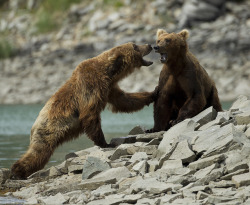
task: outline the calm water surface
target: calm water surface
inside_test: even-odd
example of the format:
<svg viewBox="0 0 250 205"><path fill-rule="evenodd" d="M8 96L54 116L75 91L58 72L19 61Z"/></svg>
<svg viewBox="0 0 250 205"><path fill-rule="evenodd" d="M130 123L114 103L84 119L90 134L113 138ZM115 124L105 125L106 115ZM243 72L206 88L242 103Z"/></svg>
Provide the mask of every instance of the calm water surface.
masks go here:
<svg viewBox="0 0 250 205"><path fill-rule="evenodd" d="M10 168L13 163L26 151L29 144L30 131L32 126L40 111L43 105L0 105L0 167ZM102 126L105 137L108 142L114 137L126 136L128 133L134 126L139 125L143 126L147 128L151 128L153 124L153 108L151 105L150 107L146 107L141 111L136 113L130 114L114 114L107 110L102 113ZM64 158L67 153L76 151L84 149L93 146L93 142L84 135L77 139L70 142L63 143L63 145L56 149L47 166L55 165L64 160Z"/></svg>

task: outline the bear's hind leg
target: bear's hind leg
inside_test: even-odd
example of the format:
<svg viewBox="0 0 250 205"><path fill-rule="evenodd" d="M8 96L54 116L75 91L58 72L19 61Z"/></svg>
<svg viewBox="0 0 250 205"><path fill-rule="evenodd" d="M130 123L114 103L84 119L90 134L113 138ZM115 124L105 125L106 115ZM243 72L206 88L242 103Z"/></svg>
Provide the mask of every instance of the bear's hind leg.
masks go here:
<svg viewBox="0 0 250 205"><path fill-rule="evenodd" d="M16 179L25 179L30 175L35 172L43 168L49 160L49 159L52 154L54 150L52 146L51 148L48 144L41 142L35 142L31 143L26 153L16 162L14 164L11 169L11 178Z"/></svg>
<svg viewBox="0 0 250 205"><path fill-rule="evenodd" d="M222 111L223 111L220 101L218 95L217 89L215 87L214 89L212 99L212 105L217 112Z"/></svg>
<svg viewBox="0 0 250 205"><path fill-rule="evenodd" d="M193 117L199 113L204 109L206 105L206 101L204 96L202 95L196 95L196 96L188 98L184 104L179 111L179 112L178 116L176 120L172 122L172 125L174 125L188 118L192 118Z"/></svg>

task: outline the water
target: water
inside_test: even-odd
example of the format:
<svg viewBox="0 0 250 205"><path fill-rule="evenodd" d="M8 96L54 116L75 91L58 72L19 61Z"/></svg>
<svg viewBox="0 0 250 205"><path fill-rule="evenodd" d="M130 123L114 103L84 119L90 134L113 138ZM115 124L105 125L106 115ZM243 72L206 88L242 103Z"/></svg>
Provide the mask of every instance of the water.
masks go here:
<svg viewBox="0 0 250 205"><path fill-rule="evenodd" d="M10 168L13 163L18 160L21 155L25 153L29 144L30 131L33 124L38 115L39 112L44 105L0 105L0 168ZM140 125L150 129L153 125L153 106L145 107L145 108L139 112L131 114L116 114L112 113L108 110L102 111L102 126L106 141L109 142L113 137L117 137L126 136L128 133L135 125ZM77 151L93 146L93 142L84 135L77 139L70 142L65 143L56 150L47 165L47 167L57 164L63 161L65 156L67 153Z"/></svg>

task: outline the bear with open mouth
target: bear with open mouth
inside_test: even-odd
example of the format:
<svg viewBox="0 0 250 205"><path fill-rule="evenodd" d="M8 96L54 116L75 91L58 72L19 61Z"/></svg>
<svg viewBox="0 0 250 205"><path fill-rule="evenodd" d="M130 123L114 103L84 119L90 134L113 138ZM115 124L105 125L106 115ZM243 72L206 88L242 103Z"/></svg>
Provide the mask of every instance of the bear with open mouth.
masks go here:
<svg viewBox="0 0 250 205"><path fill-rule="evenodd" d="M212 105L216 111L222 111L221 105L219 99L217 90L215 84L193 54L189 50L187 41L189 33L186 29L178 33L169 33L162 29L158 29L157 34L156 46L154 46L154 51L160 54L160 60L163 65L160 75L158 84L159 94L157 99L154 104L154 128L146 132L154 132L167 130L172 126L188 118L192 118L200 112Z"/></svg>
<svg viewBox="0 0 250 205"><path fill-rule="evenodd" d="M108 103L113 112L132 112L137 111L148 105L154 101L158 91L137 93L126 93L118 87L118 82L138 68L142 66L150 66L153 62L145 60L144 57L150 53L152 48L149 44L137 45L133 43L127 43L113 48L93 58L84 61L79 64L73 72L71 77L47 102L40 112L31 130L29 150L12 166L11 173L12 179L24 179L33 173L43 168L46 164L56 148L61 144L65 142L73 139L84 133L97 145L101 147L108 147L113 145L107 144L101 126L101 113Z"/></svg>

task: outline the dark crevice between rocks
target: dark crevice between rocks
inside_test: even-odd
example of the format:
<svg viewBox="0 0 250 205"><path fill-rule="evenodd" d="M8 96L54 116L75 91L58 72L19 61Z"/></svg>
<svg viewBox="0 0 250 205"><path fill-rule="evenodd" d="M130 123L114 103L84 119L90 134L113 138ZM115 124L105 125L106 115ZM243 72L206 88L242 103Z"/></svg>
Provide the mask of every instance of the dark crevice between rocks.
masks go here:
<svg viewBox="0 0 250 205"><path fill-rule="evenodd" d="M199 153L195 151L192 152L194 152L196 157L194 161L195 161L199 160L202 156L204 152L201 152Z"/></svg>

